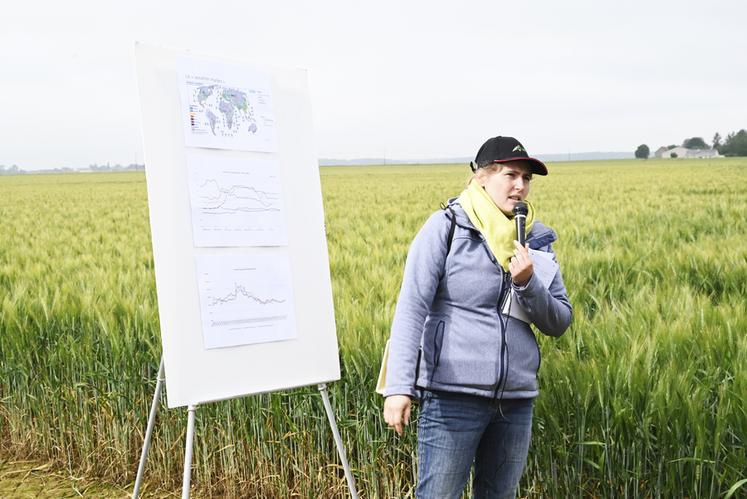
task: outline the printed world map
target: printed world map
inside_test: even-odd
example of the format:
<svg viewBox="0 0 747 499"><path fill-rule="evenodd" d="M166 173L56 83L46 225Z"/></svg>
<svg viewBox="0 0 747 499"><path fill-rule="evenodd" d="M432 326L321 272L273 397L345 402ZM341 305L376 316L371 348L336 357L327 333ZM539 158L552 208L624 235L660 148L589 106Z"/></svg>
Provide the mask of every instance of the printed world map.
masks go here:
<svg viewBox="0 0 747 499"><path fill-rule="evenodd" d="M200 133L200 131L207 132L225 137L234 137L241 134L257 134L258 127L253 108L249 101L248 92L237 89L214 84L199 87L193 90L190 100L190 118L193 132Z"/></svg>
<svg viewBox="0 0 747 499"><path fill-rule="evenodd" d="M277 143L272 96L272 80L267 73L246 66L196 59L182 58L177 61L177 74L180 91L182 119L186 147L195 147L266 152L277 152Z"/></svg>

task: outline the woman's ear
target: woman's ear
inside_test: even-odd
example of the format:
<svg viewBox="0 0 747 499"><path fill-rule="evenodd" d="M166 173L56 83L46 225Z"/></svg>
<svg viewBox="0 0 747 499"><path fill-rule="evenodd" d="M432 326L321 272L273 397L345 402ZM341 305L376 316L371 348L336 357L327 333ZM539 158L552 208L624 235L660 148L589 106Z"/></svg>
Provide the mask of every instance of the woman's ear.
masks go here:
<svg viewBox="0 0 747 499"><path fill-rule="evenodd" d="M487 180L488 176L487 172L483 169L482 170L478 170L474 177L475 180L480 186L485 187Z"/></svg>

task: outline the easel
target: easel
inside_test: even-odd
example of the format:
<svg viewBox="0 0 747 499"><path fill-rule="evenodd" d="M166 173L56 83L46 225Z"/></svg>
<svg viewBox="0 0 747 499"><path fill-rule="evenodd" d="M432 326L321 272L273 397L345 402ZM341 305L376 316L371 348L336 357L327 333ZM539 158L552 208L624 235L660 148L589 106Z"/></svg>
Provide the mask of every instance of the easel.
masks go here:
<svg viewBox="0 0 747 499"><path fill-rule="evenodd" d="M132 497L134 499L138 498L155 422L155 418L159 403L163 384L165 380L164 363L162 356L160 363L154 397L151 405L143 447L140 459ZM329 398L326 383L316 385L321 395L340 459L343 465L349 491L352 499L358 499L356 487L336 423ZM197 405L188 405L188 415L183 477L182 499L188 499L190 494L191 468L192 463L195 415Z"/></svg>

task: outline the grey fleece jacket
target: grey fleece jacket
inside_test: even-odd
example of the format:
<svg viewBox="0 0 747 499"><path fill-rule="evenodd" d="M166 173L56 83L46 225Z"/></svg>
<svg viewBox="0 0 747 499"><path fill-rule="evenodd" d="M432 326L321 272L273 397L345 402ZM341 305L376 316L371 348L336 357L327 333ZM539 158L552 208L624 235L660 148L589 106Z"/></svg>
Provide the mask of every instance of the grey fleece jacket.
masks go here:
<svg viewBox="0 0 747 499"><path fill-rule="evenodd" d="M537 329L550 336L559 336L570 326L572 311L560 271L556 273L548 290L535 275L522 288L511 285L510 275L497 262L480 232L472 224L459 204L452 201L457 223L450 250L447 255L447 244L452 215L448 210L438 211L428 219L411 244L406 263L403 280L392 326L386 382L385 396L398 394L416 397L420 388L490 397L515 398L532 398L538 395L537 372L540 365L540 354L534 333L526 322L499 313L500 305L512 286L520 303ZM551 243L558 238L553 230L536 221L527 236L528 247L552 253Z"/></svg>

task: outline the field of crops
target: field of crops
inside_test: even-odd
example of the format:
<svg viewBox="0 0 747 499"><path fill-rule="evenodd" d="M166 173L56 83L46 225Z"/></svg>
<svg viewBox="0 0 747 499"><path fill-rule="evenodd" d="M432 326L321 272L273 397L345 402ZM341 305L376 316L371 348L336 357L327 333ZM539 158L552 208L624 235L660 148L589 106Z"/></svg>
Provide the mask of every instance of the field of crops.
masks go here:
<svg viewBox="0 0 747 499"><path fill-rule="evenodd" d="M535 177L531 197L543 222L555 228L561 237L555 246L575 313L572 327L561 339L539 338L543 357L532 445L520 492L527 497L716 497L747 495L747 163L745 159L556 163L547 178ZM0 177L0 459L42 459L71 474L125 485L134 478L160 355L160 346L144 174L135 173ZM409 497L414 482L414 430L401 439L387 430L380 416L382 401L373 391L383 345L387 337L409 242L430 212L462 189L468 168L455 166L322 168L325 209L343 378L329 389L357 482L363 497ZM201 494L243 497L345 497L346 487L319 395L314 387L200 406L197 414L193 482ZM148 491L179 489L187 413L161 409L146 473Z"/></svg>

